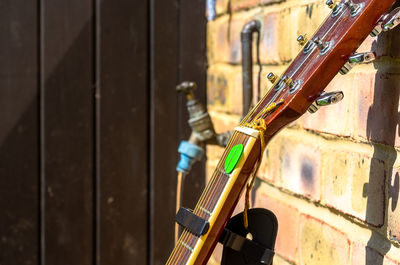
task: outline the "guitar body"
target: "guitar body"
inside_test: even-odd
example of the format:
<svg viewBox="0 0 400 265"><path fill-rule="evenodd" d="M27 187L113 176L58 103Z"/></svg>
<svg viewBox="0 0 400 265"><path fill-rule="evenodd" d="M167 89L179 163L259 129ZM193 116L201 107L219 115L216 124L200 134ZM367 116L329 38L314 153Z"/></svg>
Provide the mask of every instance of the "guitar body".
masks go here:
<svg viewBox="0 0 400 265"><path fill-rule="evenodd" d="M194 210L194 214L208 221L211 226L205 235L198 237L185 230L182 234L166 264L171 265L202 265L206 264L210 256L246 185L252 173L256 168L262 154L263 146L269 142L273 136L284 127L304 114L310 106L321 94L325 88L378 23L383 14L387 13L396 0L354 0L353 3L357 5L357 10L352 12L349 6L345 5L346 0L342 0L342 11L333 16L332 12L283 74L275 83L273 88L254 108L245 118L233 135L212 177ZM230 150L235 146L240 144L244 146L243 153L234 170L229 175L223 167ZM261 132L259 128L260 120L265 124L266 129Z"/></svg>

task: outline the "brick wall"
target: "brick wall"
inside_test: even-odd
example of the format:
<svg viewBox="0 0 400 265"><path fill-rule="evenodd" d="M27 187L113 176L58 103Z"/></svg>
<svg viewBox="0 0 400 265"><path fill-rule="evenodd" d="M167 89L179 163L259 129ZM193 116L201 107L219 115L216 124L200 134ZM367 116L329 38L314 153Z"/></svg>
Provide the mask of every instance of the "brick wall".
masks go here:
<svg viewBox="0 0 400 265"><path fill-rule="evenodd" d="M316 114L307 114L284 130L270 142L264 156L252 202L253 207L265 207L275 212L279 221L279 230L276 248L275 264L369 264L400 264L400 207L399 203L400 141L398 125L399 121L400 65L400 28L377 38L368 37L362 45L360 51L375 51L379 58L373 63L356 67L346 76L338 75L328 87L326 91L341 90L345 93L345 99L339 104L323 108ZM288 0L284 1L264 0L216 0L216 18L209 21L207 33L208 61L208 107L219 132L231 129L237 124L241 115L241 75L240 32L244 24L253 18L258 19L263 23L261 35L261 60L263 65L261 86L262 94L271 86L265 80L265 74L272 71L280 74L300 48L295 40L299 34L311 34L330 12L323 0ZM208 150L207 175L211 174L223 149L210 146ZM214 265L222 253L218 247L209 263ZM241 204L236 211L243 210Z"/></svg>

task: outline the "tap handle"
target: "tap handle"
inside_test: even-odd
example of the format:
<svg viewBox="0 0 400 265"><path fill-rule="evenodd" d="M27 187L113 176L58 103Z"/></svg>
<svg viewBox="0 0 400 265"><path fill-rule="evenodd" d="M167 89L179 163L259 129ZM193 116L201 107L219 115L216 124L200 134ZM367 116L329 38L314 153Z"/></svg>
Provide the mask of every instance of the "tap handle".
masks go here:
<svg viewBox="0 0 400 265"><path fill-rule="evenodd" d="M185 81L178 85L177 84L176 90L185 94L188 100L194 99L195 95L194 97L193 91L197 89L197 86L195 82Z"/></svg>

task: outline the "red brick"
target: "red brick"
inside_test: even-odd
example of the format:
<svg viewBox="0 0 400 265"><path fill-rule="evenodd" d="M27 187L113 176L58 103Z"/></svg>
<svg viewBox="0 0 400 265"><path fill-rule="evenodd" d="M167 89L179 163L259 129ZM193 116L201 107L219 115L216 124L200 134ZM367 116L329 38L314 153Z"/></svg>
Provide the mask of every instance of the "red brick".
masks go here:
<svg viewBox="0 0 400 265"><path fill-rule="evenodd" d="M320 200L320 187L321 165L321 152L315 144L298 142L293 139L281 139L286 144L281 145L280 156L280 162L276 162L280 164L280 171L279 178L277 181L278 185L316 201Z"/></svg>
<svg viewBox="0 0 400 265"><path fill-rule="evenodd" d="M293 262L297 261L298 242L297 239L298 233L299 213L297 209L285 203L269 197L268 195L264 194L260 188L257 192L256 197L255 207L259 207L268 209L272 211L277 217L278 221L278 234L276 243L275 250L278 254L289 260Z"/></svg>
<svg viewBox="0 0 400 265"><path fill-rule="evenodd" d="M350 254L350 242L347 236L343 233L329 225L322 220L318 220L310 216L301 215L300 228L299 248L300 264L309 265L319 265L323 264L326 265L349 264Z"/></svg>
<svg viewBox="0 0 400 265"><path fill-rule="evenodd" d="M400 140L397 134L399 103L399 91L398 87L400 82L400 73L391 73L390 67L383 68L385 65L380 65L378 72L376 74L372 73L368 74L356 74L354 84L356 85L352 88L358 92L357 101L357 115L358 135L371 141L392 146L400 146Z"/></svg>

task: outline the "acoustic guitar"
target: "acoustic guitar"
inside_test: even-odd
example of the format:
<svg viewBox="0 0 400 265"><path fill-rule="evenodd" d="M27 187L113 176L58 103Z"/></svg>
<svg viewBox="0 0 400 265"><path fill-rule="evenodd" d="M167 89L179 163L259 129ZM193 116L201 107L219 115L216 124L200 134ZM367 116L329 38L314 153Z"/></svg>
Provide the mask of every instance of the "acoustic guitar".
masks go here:
<svg viewBox="0 0 400 265"><path fill-rule="evenodd" d="M299 36L298 41L302 49L284 73L279 77L271 73L268 78L274 85L258 104L252 109L235 130L210 180L202 194L192 214L204 222L203 229L196 232L190 229L184 229L166 264L171 265L202 265L206 264L214 248L242 193L246 187L250 188L253 177L257 170L265 147L274 135L287 125L302 116L307 110L316 111L319 107L339 101L343 96L341 92L324 93L324 89L339 71L343 74L349 71L352 65L373 59L373 53L353 54L368 34L375 36L396 26L400 21L399 10L395 10L388 14L396 0L343 0L338 3L328 0L327 4L333 10L313 36L309 39L305 36Z"/></svg>

